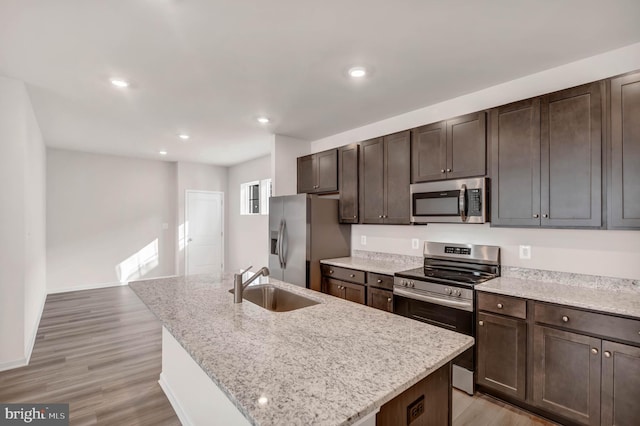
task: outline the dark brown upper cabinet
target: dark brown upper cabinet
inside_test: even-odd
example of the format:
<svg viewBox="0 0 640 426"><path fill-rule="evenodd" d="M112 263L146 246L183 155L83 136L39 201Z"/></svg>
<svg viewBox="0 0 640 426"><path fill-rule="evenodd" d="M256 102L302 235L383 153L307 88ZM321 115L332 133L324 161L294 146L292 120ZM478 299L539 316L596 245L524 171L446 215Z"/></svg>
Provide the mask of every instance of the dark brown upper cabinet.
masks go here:
<svg viewBox="0 0 640 426"><path fill-rule="evenodd" d="M358 177L359 147L358 143L345 146L338 149L339 167L338 176L340 197L339 204L339 219L340 223L358 223Z"/></svg>
<svg viewBox="0 0 640 426"><path fill-rule="evenodd" d="M474 176L482 176L486 174L486 116L484 112L479 112L420 127L412 130L412 183L419 182L460 178Z"/></svg>
<svg viewBox="0 0 640 426"><path fill-rule="evenodd" d="M410 197L409 192L410 178L411 132L405 131L391 135L366 141L361 143L360 160L360 222L372 224L410 224Z"/></svg>
<svg viewBox="0 0 640 426"><path fill-rule="evenodd" d="M602 83L597 82L497 108L491 111L489 128L491 144L492 172L492 226L588 227L597 228L602 226L602 168L601 164L602 138Z"/></svg>
<svg viewBox="0 0 640 426"><path fill-rule="evenodd" d="M336 192L338 189L338 149L333 149L297 158L297 193L313 193Z"/></svg>
<svg viewBox="0 0 640 426"><path fill-rule="evenodd" d="M611 80L611 157L608 226L612 229L640 229L640 72L623 76Z"/></svg>

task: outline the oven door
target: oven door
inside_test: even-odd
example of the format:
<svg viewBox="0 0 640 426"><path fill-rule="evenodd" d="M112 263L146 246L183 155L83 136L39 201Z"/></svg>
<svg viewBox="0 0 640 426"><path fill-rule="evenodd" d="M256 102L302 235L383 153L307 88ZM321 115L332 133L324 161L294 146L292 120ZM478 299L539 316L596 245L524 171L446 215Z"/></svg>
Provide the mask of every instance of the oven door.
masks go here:
<svg viewBox="0 0 640 426"><path fill-rule="evenodd" d="M394 313L399 315L464 334L470 336L474 336L474 312L468 311L410 298L394 294ZM453 360L453 363L472 371L474 370L474 364L473 347L463 353Z"/></svg>

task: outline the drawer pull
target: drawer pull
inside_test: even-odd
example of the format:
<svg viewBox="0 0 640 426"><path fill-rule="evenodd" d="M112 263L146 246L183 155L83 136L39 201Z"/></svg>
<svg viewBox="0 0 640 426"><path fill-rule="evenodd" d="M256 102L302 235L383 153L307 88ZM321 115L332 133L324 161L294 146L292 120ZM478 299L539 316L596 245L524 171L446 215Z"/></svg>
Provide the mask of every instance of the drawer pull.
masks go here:
<svg viewBox="0 0 640 426"><path fill-rule="evenodd" d="M498 309L502 309L503 308L503 304L502 303L498 303L497 306Z"/></svg>
<svg viewBox="0 0 640 426"><path fill-rule="evenodd" d="M567 316L562 316L562 321L566 323L567 322L569 322L569 317Z"/></svg>
<svg viewBox="0 0 640 426"><path fill-rule="evenodd" d="M350 274L350 277L353 278L355 277L355 274Z"/></svg>
<svg viewBox="0 0 640 426"><path fill-rule="evenodd" d="M610 358L612 354L610 353L612 352L606 351L605 350L604 355L606 358Z"/></svg>
<svg viewBox="0 0 640 426"><path fill-rule="evenodd" d="M382 283L382 281L383 280L379 279L378 278L377 283Z"/></svg>
<svg viewBox="0 0 640 426"><path fill-rule="evenodd" d="M329 274L333 274L335 272L333 270L329 270Z"/></svg>
<svg viewBox="0 0 640 426"><path fill-rule="evenodd" d="M484 321L480 320L482 321L479 321L479 325L482 326L484 325Z"/></svg>
<svg viewBox="0 0 640 426"><path fill-rule="evenodd" d="M392 300L392 298L387 298L387 302L389 302L389 304Z"/></svg>
<svg viewBox="0 0 640 426"><path fill-rule="evenodd" d="M596 348L592 348L591 351L593 354L598 354L598 349Z"/></svg>

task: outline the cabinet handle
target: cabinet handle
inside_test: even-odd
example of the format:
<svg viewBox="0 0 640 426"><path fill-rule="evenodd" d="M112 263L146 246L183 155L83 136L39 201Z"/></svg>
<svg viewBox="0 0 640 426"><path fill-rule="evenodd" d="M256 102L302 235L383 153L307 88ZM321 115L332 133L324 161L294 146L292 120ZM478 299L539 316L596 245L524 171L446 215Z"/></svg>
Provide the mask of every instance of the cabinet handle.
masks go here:
<svg viewBox="0 0 640 426"><path fill-rule="evenodd" d="M392 300L392 298L387 298L387 302L389 302L389 304Z"/></svg>
<svg viewBox="0 0 640 426"><path fill-rule="evenodd" d="M335 272L333 270L329 270L329 274L333 274Z"/></svg>
<svg viewBox="0 0 640 426"><path fill-rule="evenodd" d="M358 217L354 215L353 218L354 219L356 219Z"/></svg>
<svg viewBox="0 0 640 426"><path fill-rule="evenodd" d="M598 352L599 352L597 348L592 348L591 351L593 354L598 354Z"/></svg>
<svg viewBox="0 0 640 426"><path fill-rule="evenodd" d="M503 308L503 304L502 303L498 303L497 306L498 309L502 309Z"/></svg>
<svg viewBox="0 0 640 426"><path fill-rule="evenodd" d="M353 278L355 277L355 274L350 274L350 277Z"/></svg>
<svg viewBox="0 0 640 426"><path fill-rule="evenodd" d="M479 321L479 325L482 326L484 325L484 321L480 320L482 321Z"/></svg>
<svg viewBox="0 0 640 426"><path fill-rule="evenodd" d="M537 218L540 216L538 214L534 214L533 217L533 218Z"/></svg>
<svg viewBox="0 0 640 426"><path fill-rule="evenodd" d="M448 168L447 171L448 172L452 172L452 169Z"/></svg>
<svg viewBox="0 0 640 426"><path fill-rule="evenodd" d="M562 316L562 321L566 323L567 322L569 322L569 317L567 316Z"/></svg>
<svg viewBox="0 0 640 426"><path fill-rule="evenodd" d="M441 173L445 173L445 169L441 169Z"/></svg>
<svg viewBox="0 0 640 426"><path fill-rule="evenodd" d="M379 218L383 218L383 216L381 215L379 215Z"/></svg>
<svg viewBox="0 0 640 426"><path fill-rule="evenodd" d="M382 283L382 281L383 280L379 279L378 278L377 283Z"/></svg>
<svg viewBox="0 0 640 426"><path fill-rule="evenodd" d="M548 214L543 214L543 218L548 218Z"/></svg>
<svg viewBox="0 0 640 426"><path fill-rule="evenodd" d="M612 354L610 353L612 352L606 351L605 350L604 355L606 358L610 358Z"/></svg>

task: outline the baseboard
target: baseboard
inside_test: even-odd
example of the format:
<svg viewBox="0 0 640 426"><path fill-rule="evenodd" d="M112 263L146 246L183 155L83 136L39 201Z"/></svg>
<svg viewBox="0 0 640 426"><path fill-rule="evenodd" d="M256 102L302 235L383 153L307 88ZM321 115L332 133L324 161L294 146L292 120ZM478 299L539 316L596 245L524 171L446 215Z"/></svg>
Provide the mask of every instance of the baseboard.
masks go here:
<svg viewBox="0 0 640 426"><path fill-rule="evenodd" d="M26 361L27 365L30 361L31 357L35 343L37 335L45 304L47 294L45 293L42 298L38 312L38 317L34 328L31 336L25 349Z"/></svg>
<svg viewBox="0 0 640 426"><path fill-rule="evenodd" d="M170 386L167 381L165 375L161 372L160 377L158 382L163 391L167 397L178 418L183 426L191 426L192 424L178 400L172 391Z"/></svg>
<svg viewBox="0 0 640 426"><path fill-rule="evenodd" d="M112 287L116 286L127 285L127 283L123 283L119 282L110 282L97 284L85 285L74 286L61 288L58 289L48 290L47 294L53 294L70 292L77 291L95 289Z"/></svg>
<svg viewBox="0 0 640 426"><path fill-rule="evenodd" d="M17 368L22 367L28 365L28 361L27 358L21 358L16 360L4 362L0 362L0 372Z"/></svg>

